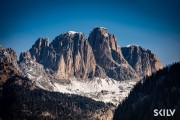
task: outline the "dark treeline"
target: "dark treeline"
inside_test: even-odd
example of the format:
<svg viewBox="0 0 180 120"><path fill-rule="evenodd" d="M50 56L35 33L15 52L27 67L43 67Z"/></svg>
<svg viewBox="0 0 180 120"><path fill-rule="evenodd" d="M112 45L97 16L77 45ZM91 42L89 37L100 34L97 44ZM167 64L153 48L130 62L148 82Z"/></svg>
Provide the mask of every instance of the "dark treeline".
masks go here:
<svg viewBox="0 0 180 120"><path fill-rule="evenodd" d="M119 105L115 112L114 116L114 120L180 120L180 63L174 63L173 65L163 68L165 69L160 70L157 72L148 77L144 77L144 79L136 84L134 88L131 91L128 97L123 101L121 105ZM157 110L164 109L176 109L174 116L169 117L159 116L154 116L154 109L159 109Z"/></svg>
<svg viewBox="0 0 180 120"><path fill-rule="evenodd" d="M19 120L23 119L30 120L30 119L37 120L45 119L70 120L68 119L74 120L78 120L82 119L85 120L89 119L93 119L93 114L94 114L96 110L101 110L106 108L111 104L107 105L106 105L102 102L98 102L88 98L75 95L65 94L60 93L56 92L49 92L44 90L38 89L33 84L33 83L26 78L23 78L19 76L15 76L12 78L8 79L6 83L3 86L2 94L0 104L0 118L2 118L2 120L15 120L13 119Z"/></svg>

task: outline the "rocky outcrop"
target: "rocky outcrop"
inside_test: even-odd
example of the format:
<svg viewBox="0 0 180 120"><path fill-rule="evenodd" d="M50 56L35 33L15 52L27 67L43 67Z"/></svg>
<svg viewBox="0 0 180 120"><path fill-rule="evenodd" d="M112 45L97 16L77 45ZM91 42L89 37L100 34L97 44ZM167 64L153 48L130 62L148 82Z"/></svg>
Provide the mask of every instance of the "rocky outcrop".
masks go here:
<svg viewBox="0 0 180 120"><path fill-rule="evenodd" d="M91 33L90 34L88 40L93 50L94 55L96 60L96 64L97 64L102 68L103 68L107 76L114 79L119 80L123 80L138 79L138 75L136 73L124 58L121 52L121 50L117 43L116 39L114 35L109 33L106 28L99 27L95 27Z"/></svg>
<svg viewBox="0 0 180 120"><path fill-rule="evenodd" d="M13 66L18 70L19 68L18 67L17 60L18 62L17 57L15 51L11 48L4 49L1 45L0 52L0 63L4 62L8 62L7 63L12 65Z"/></svg>
<svg viewBox="0 0 180 120"><path fill-rule="evenodd" d="M147 75L149 76L150 75L154 72L156 72L158 70L163 68L163 66L158 57L149 50L147 50L139 46L135 45L129 45L131 46L123 47L121 48L122 52L124 56L124 57L128 62L134 69L138 74L141 77L143 77Z"/></svg>
<svg viewBox="0 0 180 120"><path fill-rule="evenodd" d="M105 109L103 110L97 110L94 114L92 119L103 120L112 120L113 118L113 113L111 109Z"/></svg>

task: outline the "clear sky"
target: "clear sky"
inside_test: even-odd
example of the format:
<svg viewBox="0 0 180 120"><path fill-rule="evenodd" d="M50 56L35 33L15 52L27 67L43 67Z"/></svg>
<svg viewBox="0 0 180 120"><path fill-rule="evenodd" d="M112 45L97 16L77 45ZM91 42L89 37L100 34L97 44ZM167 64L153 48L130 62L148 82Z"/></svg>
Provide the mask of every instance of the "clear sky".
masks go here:
<svg viewBox="0 0 180 120"><path fill-rule="evenodd" d="M153 53L157 54L160 59L164 65L180 60L180 0L0 0L0 43L5 47L10 47L14 49L17 53L19 55L21 51L27 51L37 39L40 36L45 38L48 37L52 41L55 37L64 32L71 31L84 32L87 38L91 30L96 26L101 26L107 28L109 32L115 34L118 42L121 47L130 44L137 44L147 49L150 49Z"/></svg>

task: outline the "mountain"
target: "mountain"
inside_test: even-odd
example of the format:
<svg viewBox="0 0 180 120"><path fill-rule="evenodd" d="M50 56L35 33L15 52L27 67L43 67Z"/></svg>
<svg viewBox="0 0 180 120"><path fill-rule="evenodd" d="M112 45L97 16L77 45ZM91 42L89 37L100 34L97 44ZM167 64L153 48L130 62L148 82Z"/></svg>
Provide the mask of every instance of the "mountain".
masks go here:
<svg viewBox="0 0 180 120"><path fill-rule="evenodd" d="M131 89L139 78L137 73L126 60L123 55L121 49L118 45L116 39L114 35L109 33L107 29L102 27L95 27L90 33L88 39L86 39L84 33L80 32L69 31L59 35L53 41L49 43L48 38L38 38L38 39L27 52L22 52L19 58L18 65L17 60L13 60L17 63L15 68L19 69L22 77L26 77L32 81L39 88L49 91L59 92L63 93L74 94L91 98L97 101L110 102L117 105L126 97Z"/></svg>
<svg viewBox="0 0 180 120"><path fill-rule="evenodd" d="M141 77L143 77L147 75L151 75L152 73L157 71L158 70L163 68L163 66L158 57L149 50L147 50L141 47L142 46L134 45L129 45L125 47L122 47L121 49L124 57L133 68L138 74Z"/></svg>
<svg viewBox="0 0 180 120"><path fill-rule="evenodd" d="M166 67L151 75L146 77L137 83L131 91L129 95L118 107L115 111L114 118L112 119L117 120L155 120L153 119L162 120L179 120L180 118L180 79L179 81L180 75L180 62L176 63L173 64L173 65ZM170 116L166 117L164 116L152 116L155 114L153 113L155 109L161 110L162 109L175 109L174 117ZM165 113L161 112L162 115Z"/></svg>
<svg viewBox="0 0 180 120"><path fill-rule="evenodd" d="M88 97L98 101L110 102L116 105L123 99L128 95L129 91L136 82L130 80L138 80L139 78L136 72L128 63L124 58L122 54L121 50L117 43L115 36L109 33L105 28L99 27L95 27L90 34L88 39L86 39L84 34L80 32L69 31L59 35L50 43L49 43L48 39L39 38L28 52L21 53L19 61L20 68L23 76L28 78L35 82L36 86L42 89L50 91L54 91L72 94L75 94ZM105 40L104 34L108 35ZM100 49L102 45L104 49ZM116 82L118 81L124 81L122 82ZM100 39L96 37L100 37Z"/></svg>
<svg viewBox="0 0 180 120"><path fill-rule="evenodd" d="M48 38L38 38L37 40L28 51L21 53L18 61L15 51L10 48L4 49L1 45L0 48L0 94L0 117L6 119L68 119L104 119L109 120L112 118L114 110L128 95L131 90L140 79L144 71L138 71L129 61L126 57L127 54L132 57L133 55L127 51L125 55L123 50L119 46L114 35L108 32L107 28L99 27L95 27L90 33L88 38L86 39L84 33L72 31L66 32L59 35L49 43ZM145 50L137 53L138 59L146 61L146 56L154 56ZM144 66L152 67L154 72L159 69L159 67L155 67L147 62L143 62ZM154 57L148 57L153 64ZM142 67L138 62L136 66Z"/></svg>
<svg viewBox="0 0 180 120"><path fill-rule="evenodd" d="M80 32L69 31L58 36L49 44L47 39L39 38L32 47L29 51L32 54L30 55L35 57L37 62L42 64L46 67L54 71L55 76L59 79L64 79L68 80L70 77L74 76L78 79L91 79L94 77L99 77L104 78L107 76L111 78L119 81L123 80L127 80L138 79L138 76L132 67L128 63L124 58L118 45L114 35L108 33L106 29L99 27L95 27L91 33L87 41L84 34Z"/></svg>

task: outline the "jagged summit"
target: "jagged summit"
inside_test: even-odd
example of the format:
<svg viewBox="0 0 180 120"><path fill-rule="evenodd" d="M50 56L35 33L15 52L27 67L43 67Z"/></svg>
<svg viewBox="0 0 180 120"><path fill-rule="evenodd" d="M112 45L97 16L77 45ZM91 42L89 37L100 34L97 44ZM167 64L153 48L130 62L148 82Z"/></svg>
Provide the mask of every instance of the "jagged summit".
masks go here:
<svg viewBox="0 0 180 120"><path fill-rule="evenodd" d="M52 42L55 42L62 41L62 39L68 41L72 42L74 39L74 41L77 40L85 40L85 36L84 33L80 32L73 31L69 31L64 33L63 33L56 37Z"/></svg>
<svg viewBox="0 0 180 120"><path fill-rule="evenodd" d="M70 76L75 76L80 79L84 79L91 78L95 75L95 70L96 66L94 56L92 52L92 49L89 44L84 35L85 34L79 33L71 32L66 32L56 37L49 45L50 46L41 46L41 44L36 45L36 43L34 44L30 50L31 55L36 57L37 62L38 62L44 65L45 67L50 69L54 71L56 77L60 79L66 79L68 80Z"/></svg>
<svg viewBox="0 0 180 120"><path fill-rule="evenodd" d="M84 34L82 32L70 31L66 32L69 34Z"/></svg>
<svg viewBox="0 0 180 120"><path fill-rule="evenodd" d="M137 45L130 45L126 47L122 47L121 49L124 57L133 68L138 74L141 77L143 77L147 75L151 75L154 72L158 70L163 68L163 66L160 61L158 57L149 50Z"/></svg>
<svg viewBox="0 0 180 120"><path fill-rule="evenodd" d="M132 44L128 45L124 46L126 47L140 47L140 45Z"/></svg>
<svg viewBox="0 0 180 120"><path fill-rule="evenodd" d="M39 37L35 43L35 45L40 46L38 47L43 46L49 46L49 40L50 39L46 38Z"/></svg>
<svg viewBox="0 0 180 120"><path fill-rule="evenodd" d="M135 49L139 49L145 52L146 51L147 53L147 51L150 52L151 52L148 48L147 50L139 45L135 44L130 44L132 45L127 45L121 48L126 48Z"/></svg>
<svg viewBox="0 0 180 120"><path fill-rule="evenodd" d="M104 27L95 26L94 29L101 29L108 30Z"/></svg>
<svg viewBox="0 0 180 120"><path fill-rule="evenodd" d="M109 35L109 33L107 29L103 27L94 27L94 28L90 34L90 35L94 33L102 34L104 37L108 37Z"/></svg>
<svg viewBox="0 0 180 120"><path fill-rule="evenodd" d="M54 40L59 39L63 37L66 37L67 40L72 40L77 37L85 37L84 33L82 32L70 31L66 31L68 32L65 32L56 37Z"/></svg>

